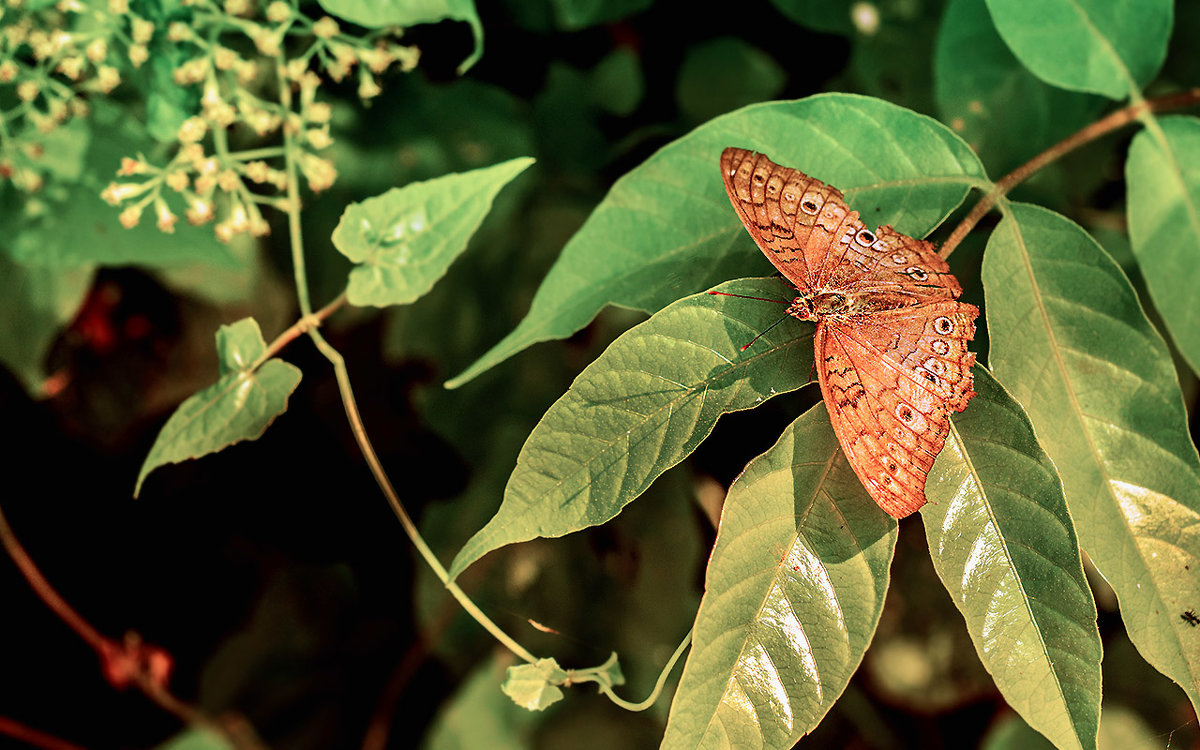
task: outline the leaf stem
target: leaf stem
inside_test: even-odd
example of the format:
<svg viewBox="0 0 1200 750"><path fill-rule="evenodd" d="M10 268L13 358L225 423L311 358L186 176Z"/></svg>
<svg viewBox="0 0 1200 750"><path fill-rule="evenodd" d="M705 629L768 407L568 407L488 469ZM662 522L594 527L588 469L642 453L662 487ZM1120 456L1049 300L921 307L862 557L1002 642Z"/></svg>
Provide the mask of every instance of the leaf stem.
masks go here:
<svg viewBox="0 0 1200 750"><path fill-rule="evenodd" d="M1073 150L1081 146L1145 116L1149 113L1194 106L1200 103L1200 88L1192 88L1182 92L1157 98L1138 101L1088 125L1045 150L1000 179L955 228L939 251L943 258L948 257L980 220L1016 186L1046 166Z"/></svg>
<svg viewBox="0 0 1200 750"><path fill-rule="evenodd" d="M295 283L302 318L293 328L300 325L333 367L344 408L357 444L381 490L410 540L435 574L465 611L501 643L522 659L532 663L537 658L501 629L448 577L447 572L423 538L406 510L380 461L366 432L356 402L344 358L323 336L314 324L323 319L312 311L307 284L300 217L300 204L296 158L298 147L293 133L284 127L284 145L287 180L287 214ZM284 84L281 88L281 104L290 112L291 102L290 88ZM327 315L345 303L344 293L320 311ZM281 65L279 75L284 80L284 71ZM278 338L268 349L275 348Z"/></svg>
<svg viewBox="0 0 1200 750"><path fill-rule="evenodd" d="M598 682L600 690L613 702L624 709L634 712L639 712L645 710L653 705L660 695L671 672L679 659L692 642L693 630L689 630L664 667L653 689L648 697L641 702L633 703L625 700L616 695L606 681L602 681L589 677L576 677L574 672L570 672L575 682L594 681ZM605 667L610 665L606 662Z"/></svg>

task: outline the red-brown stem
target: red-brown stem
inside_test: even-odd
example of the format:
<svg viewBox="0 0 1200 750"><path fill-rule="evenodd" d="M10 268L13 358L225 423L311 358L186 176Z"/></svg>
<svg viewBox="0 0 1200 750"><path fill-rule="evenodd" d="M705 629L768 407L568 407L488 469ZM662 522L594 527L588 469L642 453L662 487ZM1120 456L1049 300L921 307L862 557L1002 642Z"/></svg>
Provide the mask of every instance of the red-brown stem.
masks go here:
<svg viewBox="0 0 1200 750"><path fill-rule="evenodd" d="M100 658L121 648L121 644L105 637L80 616L58 593L42 574L16 536L0 508L0 542L18 567L37 596L65 623L96 651ZM200 726L221 733L236 747L245 750L258 749L261 745L250 731L236 731L225 723L216 721L194 707L180 700L156 682L150 674L140 671L134 675L134 682L149 699L191 726Z"/></svg>
<svg viewBox="0 0 1200 750"><path fill-rule="evenodd" d="M83 747L24 725L20 723L4 717L0 717L0 735L12 737L31 746L48 750L86 750Z"/></svg>
<svg viewBox="0 0 1200 750"><path fill-rule="evenodd" d="M1147 113L1188 107L1200 104L1200 88L1192 88L1184 92L1142 101L1116 111L1088 125L1047 149L996 182L993 188L955 228L940 250L940 255L945 259L985 215L1012 189L1038 171L1074 149L1132 122Z"/></svg>

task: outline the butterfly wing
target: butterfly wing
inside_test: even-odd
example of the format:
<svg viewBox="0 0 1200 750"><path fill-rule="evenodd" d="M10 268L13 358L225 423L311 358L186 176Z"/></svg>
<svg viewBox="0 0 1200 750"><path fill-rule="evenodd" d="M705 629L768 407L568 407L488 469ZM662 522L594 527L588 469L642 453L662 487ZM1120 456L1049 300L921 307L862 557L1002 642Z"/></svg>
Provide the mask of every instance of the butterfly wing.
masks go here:
<svg viewBox="0 0 1200 750"><path fill-rule="evenodd" d="M721 158L721 167L725 186L732 204L752 238L774 266L799 289L806 292L815 288L819 272L829 263L829 256L838 254L841 237L856 235L863 225L857 213L848 208L840 191L796 170L778 165L764 155L740 148L725 148Z"/></svg>
<svg viewBox="0 0 1200 750"><path fill-rule="evenodd" d="M903 235L885 224L874 233L862 228L855 235L846 237L840 246L841 254L831 254L818 276L820 286L850 293L872 291L889 291L907 296L914 303L943 299L957 299L963 290L932 243Z"/></svg>
<svg viewBox="0 0 1200 750"><path fill-rule="evenodd" d="M973 395L971 369L975 356L965 348L974 333L974 320L979 311L972 305L946 300L849 319L828 318L819 322L815 339L820 387L835 431L852 467L877 504L886 512L901 519L925 504L924 489L927 475L948 434L950 410L961 411Z"/></svg>

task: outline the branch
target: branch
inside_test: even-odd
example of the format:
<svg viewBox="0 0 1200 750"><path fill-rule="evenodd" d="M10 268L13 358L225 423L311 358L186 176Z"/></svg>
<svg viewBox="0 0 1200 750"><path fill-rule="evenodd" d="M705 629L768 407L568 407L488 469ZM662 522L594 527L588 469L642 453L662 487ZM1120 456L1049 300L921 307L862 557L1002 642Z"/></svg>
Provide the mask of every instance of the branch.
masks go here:
<svg viewBox="0 0 1200 750"><path fill-rule="evenodd" d="M993 188L955 228L940 250L941 257L946 258L985 215L1013 188L1046 166L1073 150L1083 145L1136 120L1148 113L1189 107L1200 104L1200 88L1193 88L1184 92L1139 102L1111 113L1102 119L1092 123L1050 147L996 182Z"/></svg>

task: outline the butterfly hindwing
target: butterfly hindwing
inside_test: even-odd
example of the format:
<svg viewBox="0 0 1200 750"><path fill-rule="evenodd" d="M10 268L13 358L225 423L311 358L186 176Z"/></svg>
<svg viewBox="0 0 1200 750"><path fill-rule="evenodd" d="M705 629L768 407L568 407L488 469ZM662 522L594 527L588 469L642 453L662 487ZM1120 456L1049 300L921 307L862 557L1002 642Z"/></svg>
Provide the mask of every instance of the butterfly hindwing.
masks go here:
<svg viewBox="0 0 1200 750"><path fill-rule="evenodd" d="M896 367L881 366L871 351L837 325L823 320L818 326L816 337L819 382L834 430L851 466L875 501L883 510L896 517L906 516L925 503L924 488L927 475L937 454L943 446L949 428L947 408L940 400L905 377Z"/></svg>

